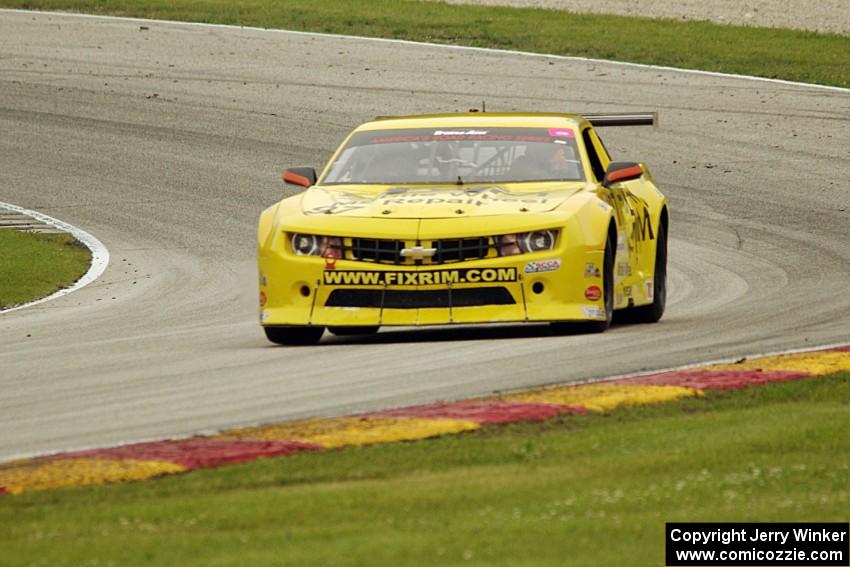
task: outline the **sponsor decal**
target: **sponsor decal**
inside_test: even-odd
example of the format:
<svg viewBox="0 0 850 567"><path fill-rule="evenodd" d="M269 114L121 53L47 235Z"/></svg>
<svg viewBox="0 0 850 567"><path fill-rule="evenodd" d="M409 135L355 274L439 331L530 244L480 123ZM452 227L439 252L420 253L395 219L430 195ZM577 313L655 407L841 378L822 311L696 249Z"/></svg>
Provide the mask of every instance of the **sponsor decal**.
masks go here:
<svg viewBox="0 0 850 567"><path fill-rule="evenodd" d="M600 287L595 285L588 287L585 291L585 296L588 300L593 301L597 301L601 299L603 294Z"/></svg>
<svg viewBox="0 0 850 567"><path fill-rule="evenodd" d="M459 189L396 188L388 189L376 199L384 206L395 205L420 204L430 205L435 204L450 204L483 206L502 203L546 204L551 196L550 192L520 193L514 193L495 186L484 186Z"/></svg>
<svg viewBox="0 0 850 567"><path fill-rule="evenodd" d="M654 301L654 282L652 278L648 278L645 282L646 296L647 300Z"/></svg>
<svg viewBox="0 0 850 567"><path fill-rule="evenodd" d="M617 272L619 276L626 277L632 274L632 270L631 266L627 263L622 263L618 265Z"/></svg>
<svg viewBox="0 0 850 567"><path fill-rule="evenodd" d="M644 209L636 211L633 227L633 239L639 241L654 240L655 236L652 229L650 216L647 210Z"/></svg>
<svg viewBox="0 0 850 567"><path fill-rule="evenodd" d="M459 141L471 140L476 141L536 142L545 143L551 142L554 137L572 141L575 137L575 131L569 127L535 128L488 127L480 129L470 126L460 126L455 128L437 129L433 128L413 128L363 131L355 133L347 143L346 148L361 146L381 144L425 143L430 142Z"/></svg>
<svg viewBox="0 0 850 567"><path fill-rule="evenodd" d="M324 272L324 284L332 286L361 286L365 285L386 286L414 286L480 283L505 283L518 281L518 271L515 267L508 268L477 268L450 270L409 271L363 271L337 270Z"/></svg>
<svg viewBox="0 0 850 567"><path fill-rule="evenodd" d="M604 309L600 307L594 306L582 306L582 311L584 316L591 319L606 319L606 313Z"/></svg>
<svg viewBox="0 0 850 567"><path fill-rule="evenodd" d="M341 214L368 208L372 206L390 207L394 205L461 205L483 207L501 204L532 205L544 205L551 204L553 199L558 199L571 192L566 191L515 193L496 186L479 186L459 188L391 188L372 198L340 191L328 191L328 196L335 201L306 210L305 214Z"/></svg>
<svg viewBox="0 0 850 567"><path fill-rule="evenodd" d="M615 294L615 305L619 305L623 303L624 299L624 296L620 293L619 292Z"/></svg>
<svg viewBox="0 0 850 567"><path fill-rule="evenodd" d="M551 260L531 261L527 263L524 269L524 273L528 274L555 271L561 268L561 259L549 259Z"/></svg>
<svg viewBox="0 0 850 567"><path fill-rule="evenodd" d="M261 322L265 322L269 318L269 314L267 311L263 310L260 314L260 320Z"/></svg>
<svg viewBox="0 0 850 567"><path fill-rule="evenodd" d="M617 243L617 251L621 252L626 250L626 235L624 231L620 231L618 234Z"/></svg>
<svg viewBox="0 0 850 567"><path fill-rule="evenodd" d="M535 142L546 143L551 142L553 137L564 138L574 138L575 136L569 128L504 128L496 127L483 130L462 127L454 129L440 130L420 128L366 131L356 133L349 141L346 148L368 145L436 142L472 140L476 141ZM556 137L548 132L561 132Z"/></svg>
<svg viewBox="0 0 850 567"><path fill-rule="evenodd" d="M325 269L331 270L335 269L335 266L336 258L334 255L330 254L325 257Z"/></svg>
<svg viewBox="0 0 850 567"><path fill-rule="evenodd" d="M483 136L488 134L488 131L484 130L465 130L447 131L437 130L433 132L433 136Z"/></svg>
<svg viewBox="0 0 850 567"><path fill-rule="evenodd" d="M259 296L259 303L261 307L265 306L267 302L267 297L265 292L264 291L260 291Z"/></svg>
<svg viewBox="0 0 850 567"><path fill-rule="evenodd" d="M623 289L623 290L626 297L632 297L632 287L630 286L628 286Z"/></svg>
<svg viewBox="0 0 850 567"><path fill-rule="evenodd" d="M584 278L597 278L601 277L601 272L599 268L596 264L592 263L586 263L585 265Z"/></svg>

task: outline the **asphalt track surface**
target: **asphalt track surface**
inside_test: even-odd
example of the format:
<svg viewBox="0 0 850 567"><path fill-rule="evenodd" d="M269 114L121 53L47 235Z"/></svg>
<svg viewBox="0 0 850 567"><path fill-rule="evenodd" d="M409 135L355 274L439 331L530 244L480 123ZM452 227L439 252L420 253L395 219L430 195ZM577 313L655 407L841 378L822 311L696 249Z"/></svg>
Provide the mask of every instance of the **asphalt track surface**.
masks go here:
<svg viewBox="0 0 850 567"><path fill-rule="evenodd" d="M261 31L0 12L0 200L45 213L90 231L110 249L112 263L97 282L66 297L0 316L0 458L192 433L299 417L337 414L449 399L532 385L583 380L716 359L850 340L850 93L597 63ZM552 336L546 326L393 330L365 339L326 337L318 347L284 348L267 343L257 322L254 229L259 212L288 192L278 179L284 165L323 164L340 139L355 125L376 115L465 110L485 100L490 110L593 112L659 110L661 127L608 130L602 133L615 158L645 160L672 204L669 312L658 326L619 326L600 336Z"/></svg>

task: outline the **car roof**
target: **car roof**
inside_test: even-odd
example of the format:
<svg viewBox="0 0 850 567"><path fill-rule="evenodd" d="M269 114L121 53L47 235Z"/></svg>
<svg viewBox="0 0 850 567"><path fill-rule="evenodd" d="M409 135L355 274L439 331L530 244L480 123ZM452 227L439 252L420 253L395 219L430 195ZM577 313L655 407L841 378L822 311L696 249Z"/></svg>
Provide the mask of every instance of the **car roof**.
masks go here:
<svg viewBox="0 0 850 567"><path fill-rule="evenodd" d="M568 127L578 129L585 120L582 116L567 114L543 113L503 113L467 112L461 113L421 115L390 117L379 117L358 127L355 131L366 131L390 129L425 128L438 127L442 128L461 127L522 127L539 128Z"/></svg>

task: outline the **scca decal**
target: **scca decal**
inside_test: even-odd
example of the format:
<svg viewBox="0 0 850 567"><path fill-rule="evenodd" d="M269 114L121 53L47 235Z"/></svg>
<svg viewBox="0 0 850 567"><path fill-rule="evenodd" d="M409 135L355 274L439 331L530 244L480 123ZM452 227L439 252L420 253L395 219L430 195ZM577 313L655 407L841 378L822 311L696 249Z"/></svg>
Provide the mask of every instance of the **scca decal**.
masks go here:
<svg viewBox="0 0 850 567"><path fill-rule="evenodd" d="M480 269L448 270L437 270L412 272L400 271L353 271L343 270L325 271L323 276L325 285L336 286L360 285L412 286L439 285L473 283L494 283L517 282L518 276L516 268L482 268Z"/></svg>

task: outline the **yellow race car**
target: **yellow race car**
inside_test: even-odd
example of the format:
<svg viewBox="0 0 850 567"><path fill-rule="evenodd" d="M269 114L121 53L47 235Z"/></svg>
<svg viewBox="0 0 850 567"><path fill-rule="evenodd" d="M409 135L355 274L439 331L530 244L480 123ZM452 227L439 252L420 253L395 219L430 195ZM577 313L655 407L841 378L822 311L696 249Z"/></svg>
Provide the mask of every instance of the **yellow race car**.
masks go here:
<svg viewBox="0 0 850 567"><path fill-rule="evenodd" d="M264 210L259 219L258 240L260 322L269 340L279 344L315 344L326 329L337 334L375 333L379 327L516 322L548 322L559 328L601 332L608 328L614 315L639 322L658 322L665 309L668 219L668 204L643 164L612 162L595 127L655 124L655 114L579 115L471 112L467 113L379 118L358 127L346 138L319 176L309 167L290 168L283 173L284 182L309 188Z"/></svg>

